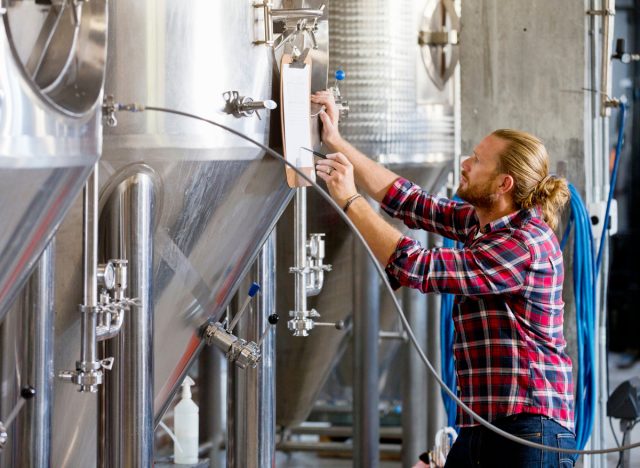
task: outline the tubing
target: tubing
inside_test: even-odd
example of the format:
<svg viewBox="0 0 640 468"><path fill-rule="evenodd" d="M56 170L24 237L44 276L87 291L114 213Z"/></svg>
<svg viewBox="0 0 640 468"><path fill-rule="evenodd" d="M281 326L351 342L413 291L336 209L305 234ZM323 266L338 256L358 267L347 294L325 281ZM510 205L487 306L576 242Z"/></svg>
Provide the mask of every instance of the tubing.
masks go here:
<svg viewBox="0 0 640 468"><path fill-rule="evenodd" d="M450 294L442 294L440 313L441 313L441 325L440 330L441 338L440 342L441 348L441 370L443 380L451 391L455 391L457 384L453 355L454 331L452 314L454 303L454 295ZM452 427L456 427L457 406L454 400L443 390L441 390L442 398L447 416L448 426ZM453 240L444 237L443 248L452 248L455 244Z"/></svg>
<svg viewBox="0 0 640 468"><path fill-rule="evenodd" d="M576 386L577 390L574 414L574 420L576 424L576 444L581 450L585 446L589 439L593 426L593 410L595 403L595 393L596 383L593 365L594 361L593 336L595 332L595 284L597 275L594 259L594 249L590 218L585 206L577 190L573 185L569 184L571 195L570 205L571 215L569 226L573 225L575 229L573 255L574 259L573 277L576 308L578 371L576 375ZM570 232L566 231L560 246L565 247Z"/></svg>
<svg viewBox="0 0 640 468"><path fill-rule="evenodd" d="M603 224L603 228L601 236L595 268L596 268L596 278L600 269L606 236L606 232L608 228L611 203L613 198L617 177L622 146L624 139L624 130L626 118L626 104L620 102L620 118L614 163L614 167L612 171L610 182L609 191Z"/></svg>
<svg viewBox="0 0 640 468"><path fill-rule="evenodd" d="M359 230L326 191L276 151L232 128L209 119L204 118L197 115L172 109L154 106L145 106L138 104L130 104L124 105L118 104L115 109L134 112L151 111L163 112L186 117L205 122L225 130L256 145L268 154L294 170L300 177L306 181L333 207L340 218L347 224L373 261L375 267L390 295L395 308L408 336L425 365L448 396L452 398L462 410L468 414L481 425L497 434L515 442L534 448L560 453L589 455L619 452L633 448L640 447L640 442L615 448L592 450L574 450L561 448L535 443L519 437L514 436L495 426L473 411L450 390L438 374L419 345L402 309L396 298L392 288L384 271L378 262Z"/></svg>

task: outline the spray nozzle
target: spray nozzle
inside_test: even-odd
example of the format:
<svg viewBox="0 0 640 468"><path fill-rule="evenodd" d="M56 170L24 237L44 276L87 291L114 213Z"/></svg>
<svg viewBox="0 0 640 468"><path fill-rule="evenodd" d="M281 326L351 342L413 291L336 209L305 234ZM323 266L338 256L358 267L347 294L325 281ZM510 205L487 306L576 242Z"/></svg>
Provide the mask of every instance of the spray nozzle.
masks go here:
<svg viewBox="0 0 640 468"><path fill-rule="evenodd" d="M191 378L187 375L183 381L182 386L182 391L181 398L184 399L191 399L192 394L191 391L191 386L195 385L195 383L192 378Z"/></svg>

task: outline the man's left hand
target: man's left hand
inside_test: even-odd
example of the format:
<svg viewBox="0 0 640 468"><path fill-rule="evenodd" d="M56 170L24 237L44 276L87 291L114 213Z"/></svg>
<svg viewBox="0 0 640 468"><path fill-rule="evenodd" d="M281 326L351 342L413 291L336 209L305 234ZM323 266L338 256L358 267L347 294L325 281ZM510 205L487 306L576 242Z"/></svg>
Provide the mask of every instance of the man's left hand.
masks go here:
<svg viewBox="0 0 640 468"><path fill-rule="evenodd" d="M342 208L348 199L357 193L354 180L353 167L347 158L341 153L332 153L327 155L327 159L322 159L316 162L316 175L325 181L332 197Z"/></svg>

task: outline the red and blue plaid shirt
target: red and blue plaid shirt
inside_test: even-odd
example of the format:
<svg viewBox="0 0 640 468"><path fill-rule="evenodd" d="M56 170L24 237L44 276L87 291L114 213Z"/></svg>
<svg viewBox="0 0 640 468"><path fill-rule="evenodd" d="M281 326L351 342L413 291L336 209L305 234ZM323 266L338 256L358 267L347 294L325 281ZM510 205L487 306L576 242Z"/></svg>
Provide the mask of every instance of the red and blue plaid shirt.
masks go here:
<svg viewBox="0 0 640 468"><path fill-rule="evenodd" d="M445 248L424 249L414 240L403 236L389 260L386 270L393 287L407 286L428 293L448 293L456 295L453 315L455 332L454 352L459 396L470 408L489 421L524 412L548 416L573 431L573 389L571 360L565 352L566 343L563 334L563 258L555 234L543 220L538 209L524 209L496 220L481 228L473 206L429 195L417 186L400 177L392 186L382 202L383 209L392 216L401 219L409 228L428 230L463 243L463 249ZM458 425L463 426L477 425L471 417L458 408Z"/></svg>

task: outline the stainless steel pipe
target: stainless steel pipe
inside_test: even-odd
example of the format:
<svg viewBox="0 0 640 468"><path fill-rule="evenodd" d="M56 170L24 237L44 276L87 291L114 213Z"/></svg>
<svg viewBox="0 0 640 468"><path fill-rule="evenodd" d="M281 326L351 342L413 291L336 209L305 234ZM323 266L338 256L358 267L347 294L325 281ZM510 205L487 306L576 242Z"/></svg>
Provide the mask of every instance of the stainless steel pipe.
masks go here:
<svg viewBox="0 0 640 468"><path fill-rule="evenodd" d="M355 249L355 299L353 319L354 352L353 359L354 386L353 390L354 428L354 468L377 468L379 464L379 430L378 353L380 285L376 271L365 251L361 246L357 245Z"/></svg>
<svg viewBox="0 0 640 468"><path fill-rule="evenodd" d="M99 369L99 363L97 363L97 351L96 328L97 322L96 307L98 303L97 280L97 266L98 222L97 216L98 198L98 165L96 162L93 172L88 178L84 188L83 197L83 276L84 280L83 291L83 306L81 326L81 345L80 360L76 369L85 372ZM85 389L95 391L95 388Z"/></svg>
<svg viewBox="0 0 640 468"><path fill-rule="evenodd" d="M226 378L228 370L227 361L223 353L218 348L207 346L201 351L199 362L199 386L202 397L198 402L200 410L199 429L201 445L200 449L206 446L206 457L209 457L210 468L221 468L225 466L223 458L223 447L225 438L226 420Z"/></svg>
<svg viewBox="0 0 640 468"><path fill-rule="evenodd" d="M103 219L107 224L106 257L127 259L129 268L129 296L139 300L140 306L133 306L126 312L122 329L119 335L106 345L107 353L115 358L113 370L106 376L106 386L101 394L100 441L100 465L111 467L152 466L154 441L153 408L153 297L152 293L153 237L155 194L153 179L149 174L140 172L131 176L120 184L105 203Z"/></svg>
<svg viewBox="0 0 640 468"><path fill-rule="evenodd" d="M25 322L23 326L23 354L25 361L25 384L32 386L36 389L36 397L27 404L19 418L20 430L17 440L19 447L17 451L19 464L23 467L42 467L50 464L51 441L51 423L54 368L53 370L54 308L54 298L55 288L54 284L55 270L54 240L52 240L44 251L24 291L23 308L25 315Z"/></svg>
<svg viewBox="0 0 640 468"><path fill-rule="evenodd" d="M227 468L255 468L275 466L275 330L271 330L265 337L262 343L262 358L255 369L249 368L242 370L229 365L228 371L235 375L229 388L234 390L230 394L227 457ZM256 306L253 313L245 314L239 323L238 334L245 340L258 342L266 329L270 326L267 317L275 312L275 297L276 291L275 266L276 239L274 230L265 243L253 269L253 276L261 286L261 291L256 297Z"/></svg>
<svg viewBox="0 0 640 468"><path fill-rule="evenodd" d="M407 341L404 345L404 351L406 358L406 371L403 388L402 423L402 458L403 466L413 466L417 461L420 454L428 449L427 423L429 411L425 390L427 386L427 370L414 347ZM408 320L422 349L427 349L427 332L427 318L437 313L434 309L427 311L427 296L419 291L414 289L404 288L402 292L404 305ZM426 246L426 232L412 232L411 236ZM431 329L431 337L437 335L438 329Z"/></svg>
<svg viewBox="0 0 640 468"><path fill-rule="evenodd" d="M22 400L19 391L27 385L36 389L35 398L26 401L8 431L8 442L0 456L0 466L18 466L28 468L37 468L51 465L51 423L53 390L54 284L54 239L46 247L19 298L3 323L2 350L3 358L12 361L12 366L2 366L3 389L2 414L6 417Z"/></svg>
<svg viewBox="0 0 640 468"><path fill-rule="evenodd" d="M306 187L301 187L296 189L295 199L294 203L295 209L294 221L295 229L294 233L295 251L295 268L300 269L295 274L295 312L301 312L307 311L307 294L306 290L307 276L304 271L307 267L307 253L306 249L307 233L307 191Z"/></svg>

